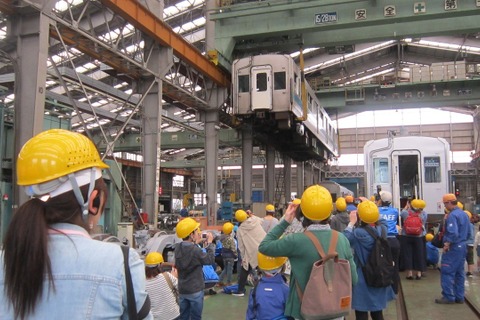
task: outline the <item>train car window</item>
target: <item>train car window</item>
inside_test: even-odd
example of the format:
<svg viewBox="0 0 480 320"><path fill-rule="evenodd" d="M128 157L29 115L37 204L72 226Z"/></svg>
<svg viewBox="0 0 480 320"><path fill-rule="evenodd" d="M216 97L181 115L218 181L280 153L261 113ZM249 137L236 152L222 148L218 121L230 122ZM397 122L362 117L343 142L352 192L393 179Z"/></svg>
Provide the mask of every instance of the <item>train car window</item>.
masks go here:
<svg viewBox="0 0 480 320"><path fill-rule="evenodd" d="M259 92L263 92L267 90L267 74L265 73L257 73L256 76L256 91Z"/></svg>
<svg viewBox="0 0 480 320"><path fill-rule="evenodd" d="M274 75L274 90L285 90L286 88L286 72L275 72Z"/></svg>
<svg viewBox="0 0 480 320"><path fill-rule="evenodd" d="M249 92L249 86L250 88L249 79L249 75L239 75L238 78L238 92L241 93Z"/></svg>
<svg viewBox="0 0 480 320"><path fill-rule="evenodd" d="M373 161L374 179L374 183L378 184L379 183L389 183L389 179L388 174L389 170L388 169L388 158L374 158Z"/></svg>
<svg viewBox="0 0 480 320"><path fill-rule="evenodd" d="M437 183L441 182L441 170L440 157L425 157L424 159L425 181L427 183Z"/></svg>
<svg viewBox="0 0 480 320"><path fill-rule="evenodd" d="M300 87L299 78L297 74L294 75L295 90L295 94L298 95L300 94Z"/></svg>

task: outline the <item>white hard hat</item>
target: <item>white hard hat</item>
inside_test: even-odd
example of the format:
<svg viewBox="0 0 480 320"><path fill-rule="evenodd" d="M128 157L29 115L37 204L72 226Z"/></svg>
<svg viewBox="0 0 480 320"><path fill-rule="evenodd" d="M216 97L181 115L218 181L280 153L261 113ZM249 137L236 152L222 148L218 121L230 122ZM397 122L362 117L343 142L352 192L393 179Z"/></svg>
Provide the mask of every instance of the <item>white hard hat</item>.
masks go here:
<svg viewBox="0 0 480 320"><path fill-rule="evenodd" d="M390 192L386 191L381 191L380 193L380 197L383 203L384 202L391 202L392 200L392 194Z"/></svg>

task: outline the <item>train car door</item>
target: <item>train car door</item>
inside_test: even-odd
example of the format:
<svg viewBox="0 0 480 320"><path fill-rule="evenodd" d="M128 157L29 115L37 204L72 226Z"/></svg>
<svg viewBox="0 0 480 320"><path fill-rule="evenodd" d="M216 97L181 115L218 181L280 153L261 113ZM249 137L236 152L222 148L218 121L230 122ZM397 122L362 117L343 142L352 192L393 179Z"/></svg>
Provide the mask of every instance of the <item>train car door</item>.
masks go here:
<svg viewBox="0 0 480 320"><path fill-rule="evenodd" d="M253 67L251 71L252 86L251 91L251 107L252 111L259 110L263 109L272 110L273 107L272 102L272 67L267 65L268 66L261 66Z"/></svg>
<svg viewBox="0 0 480 320"><path fill-rule="evenodd" d="M401 151L396 151L392 152L392 187L393 205L397 208L404 208L408 200L414 198L422 198L423 190L423 185L420 162L420 153L416 150L403 150Z"/></svg>

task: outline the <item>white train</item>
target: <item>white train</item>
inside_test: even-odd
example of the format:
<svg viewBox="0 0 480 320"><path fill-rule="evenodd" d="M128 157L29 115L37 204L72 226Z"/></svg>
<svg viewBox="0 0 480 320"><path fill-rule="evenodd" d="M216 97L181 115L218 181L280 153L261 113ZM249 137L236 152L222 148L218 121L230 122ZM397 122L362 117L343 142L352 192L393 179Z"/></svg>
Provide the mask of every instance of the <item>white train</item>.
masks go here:
<svg viewBox="0 0 480 320"><path fill-rule="evenodd" d="M255 138L273 145L279 151L287 154L296 161L302 161L311 159L324 160L338 156L338 139L337 130L332 121L321 105L312 89L306 84L306 106L302 105L302 86L300 69L289 55L270 54L247 57L235 60L232 66L233 100L233 111L234 115L253 127Z"/></svg>
<svg viewBox="0 0 480 320"><path fill-rule="evenodd" d="M372 195L377 192L377 188L392 192L393 200L393 206L397 208L403 208L409 198L420 198L426 201L426 212L434 218L438 218L432 215L443 215L442 195L449 192L451 183L450 174L451 167L450 160L450 147L448 142L442 138L418 136L393 136L382 139L369 141L365 144L364 149L366 180L366 197Z"/></svg>
<svg viewBox="0 0 480 320"><path fill-rule="evenodd" d="M329 191L332 196L332 200L335 201L340 197L344 197L348 195L353 196L354 196L354 192L343 186L334 181L322 181L318 184L324 187Z"/></svg>

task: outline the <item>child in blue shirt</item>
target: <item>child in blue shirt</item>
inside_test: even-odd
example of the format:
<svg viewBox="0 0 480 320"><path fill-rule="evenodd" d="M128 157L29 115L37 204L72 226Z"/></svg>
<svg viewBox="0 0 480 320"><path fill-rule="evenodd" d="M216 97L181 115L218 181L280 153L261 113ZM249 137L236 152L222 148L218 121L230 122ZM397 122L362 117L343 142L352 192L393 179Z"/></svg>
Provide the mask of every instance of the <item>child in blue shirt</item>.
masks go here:
<svg viewBox="0 0 480 320"><path fill-rule="evenodd" d="M262 276L257 285L251 290L246 315L246 320L272 320L291 319L288 317L284 316L285 305L288 298L289 291L289 287L282 273L283 267L287 259L284 257L271 257L258 253L258 267L262 272Z"/></svg>

